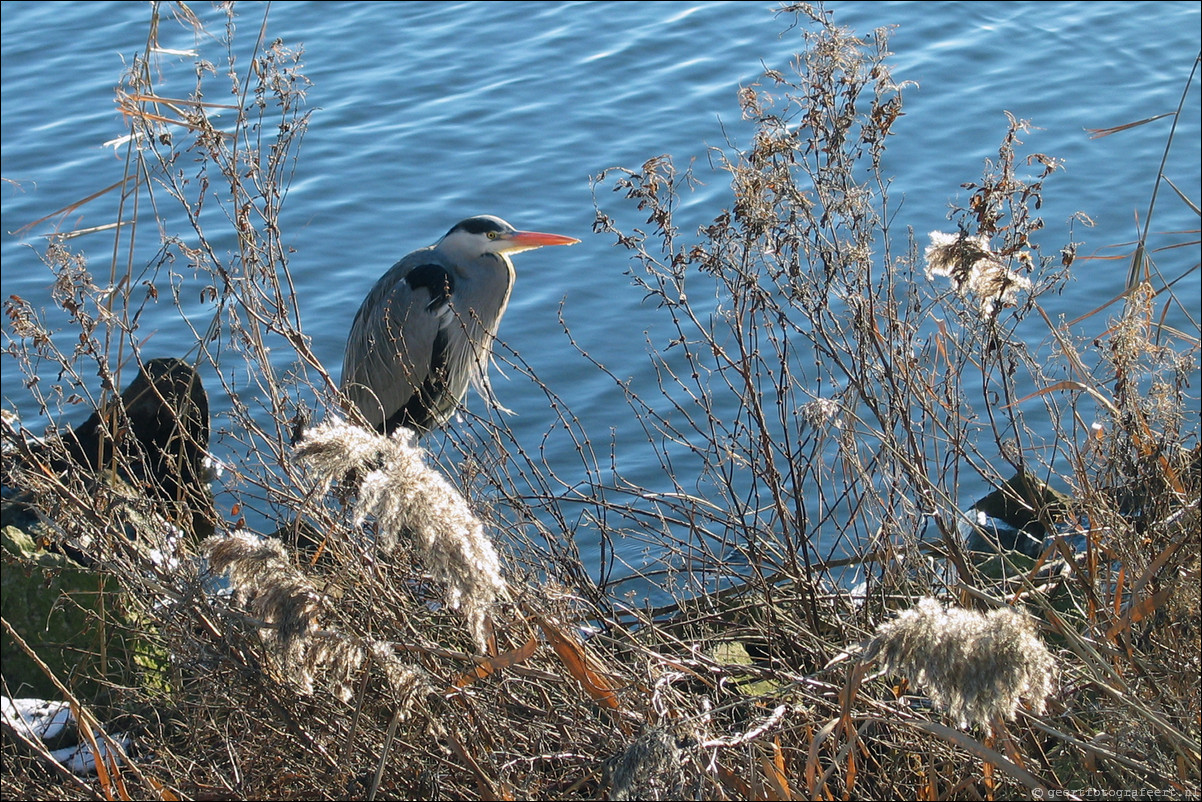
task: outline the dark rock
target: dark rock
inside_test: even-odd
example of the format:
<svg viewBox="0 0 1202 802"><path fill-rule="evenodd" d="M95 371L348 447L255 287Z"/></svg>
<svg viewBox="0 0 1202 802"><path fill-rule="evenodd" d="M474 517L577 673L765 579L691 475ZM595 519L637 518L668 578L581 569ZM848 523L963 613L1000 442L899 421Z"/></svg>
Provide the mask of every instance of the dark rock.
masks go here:
<svg viewBox="0 0 1202 802"><path fill-rule="evenodd" d="M186 361L172 358L158 358L144 362L137 376L119 398L95 413L62 439L72 460L101 474L114 469L123 480L152 499L164 503L166 517L202 539L212 534L215 522L214 502L206 477L205 461L209 442L209 410L207 396L198 373Z"/></svg>
<svg viewBox="0 0 1202 802"><path fill-rule="evenodd" d="M1018 551L1033 557L1039 554L1049 533L1045 524L1063 520L1069 516L1069 497L1055 490L1043 481L1020 470L999 488L974 503L970 509L983 514L994 522L988 529L988 540L997 542L986 542L980 526L974 527L966 545L973 551L994 551L998 547L1007 551Z"/></svg>

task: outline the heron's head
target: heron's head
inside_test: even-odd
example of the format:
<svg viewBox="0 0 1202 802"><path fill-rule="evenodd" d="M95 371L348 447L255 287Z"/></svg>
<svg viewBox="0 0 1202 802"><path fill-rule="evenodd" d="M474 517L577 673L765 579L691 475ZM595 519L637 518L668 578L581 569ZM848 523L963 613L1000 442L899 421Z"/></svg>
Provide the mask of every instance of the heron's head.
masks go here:
<svg viewBox="0 0 1202 802"><path fill-rule="evenodd" d="M437 249L445 251L450 255L471 259L488 254L512 254L545 246L577 244L579 240L561 235L519 230L500 218L488 214L463 220L450 229L437 245Z"/></svg>

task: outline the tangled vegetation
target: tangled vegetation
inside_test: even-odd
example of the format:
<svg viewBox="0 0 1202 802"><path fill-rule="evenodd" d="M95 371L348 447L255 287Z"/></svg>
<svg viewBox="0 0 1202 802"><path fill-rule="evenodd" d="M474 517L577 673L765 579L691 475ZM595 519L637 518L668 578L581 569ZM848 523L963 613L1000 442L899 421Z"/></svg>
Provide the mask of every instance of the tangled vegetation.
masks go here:
<svg viewBox="0 0 1202 802"><path fill-rule="evenodd" d="M42 440L5 418L5 576L35 575L81 623L65 662L16 623L6 584L4 696L17 698L9 655L25 660L46 699L67 703L91 752L108 758L82 777L6 717L0 782L10 798L978 799L1088 788L1200 792L1200 580L1198 333L1161 324L1178 276L1198 270L1197 240L1134 248L1126 293L1088 337L1044 314L1039 298L1062 287L1075 262L1071 240L1049 256L1038 208L1057 161L1021 150L1026 123L1015 118L947 230L918 237L896 230L882 159L906 89L889 71L886 31L861 36L836 26L820 8L791 4L802 46L795 64L741 90L741 112L756 130L752 146L714 154L730 177L729 203L698 231L678 230L673 213L691 178L664 156L596 177L596 234L629 256L637 286L672 324L673 341L650 348L660 393L644 398L614 376L614 387L657 450L670 489L644 487L619 473L547 382L555 435L576 442L580 471L567 478L497 420L464 417L438 460L404 437L385 438L341 422L337 384L312 351L298 314L280 211L309 117L298 54L263 34L249 68L217 69L199 56L193 100L160 94L154 32L163 14L200 25L184 4L154 4L151 40L119 90L130 128L124 194L156 201L122 206L118 238L161 231L159 257L135 274L117 257L106 281L59 237L43 253L72 337L55 336L35 303L8 298L5 351L31 378L25 389L52 414L99 373L104 383L92 428ZM180 289L202 279L209 318L183 363L144 360L137 326L143 313L192 303ZM639 575L671 600L655 610L623 604L624 580L584 564L574 534L583 521L612 557L619 541L647 544L663 571ZM198 483L209 432L189 367L213 376L234 407L219 433L237 456L221 490L234 499L227 521ZM134 438L131 373L171 376L179 392L149 391L173 413L157 441ZM228 78L238 99L217 128L211 101ZM249 533L238 510L253 509L279 523L276 532ZM959 488L970 478L995 490L966 513ZM1041 326L1049 349L1038 355L1024 345ZM158 225L168 206L184 228Z"/></svg>

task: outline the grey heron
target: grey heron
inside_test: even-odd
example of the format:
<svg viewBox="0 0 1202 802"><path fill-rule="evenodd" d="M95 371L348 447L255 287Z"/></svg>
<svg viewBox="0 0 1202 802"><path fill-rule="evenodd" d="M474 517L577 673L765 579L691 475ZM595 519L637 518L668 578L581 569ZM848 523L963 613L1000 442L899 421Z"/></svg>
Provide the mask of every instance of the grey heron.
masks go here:
<svg viewBox="0 0 1202 802"><path fill-rule="evenodd" d="M450 418L471 383L488 402L495 404L487 373L499 322L506 309L515 275L510 254L551 245L572 245L580 240L560 235L518 230L496 216L474 216L457 223L436 244L409 253L380 278L360 306L346 342L341 389L370 425L387 434L402 425L423 434Z"/></svg>

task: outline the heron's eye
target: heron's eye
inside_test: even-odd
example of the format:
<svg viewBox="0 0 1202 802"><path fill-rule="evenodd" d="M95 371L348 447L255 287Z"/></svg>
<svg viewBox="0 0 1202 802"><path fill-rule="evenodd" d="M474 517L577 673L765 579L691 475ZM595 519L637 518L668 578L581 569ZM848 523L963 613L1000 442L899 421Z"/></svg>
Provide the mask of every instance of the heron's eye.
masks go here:
<svg viewBox="0 0 1202 802"><path fill-rule="evenodd" d="M499 236L498 232L492 231L487 232L487 237L491 240L495 240Z"/></svg>

